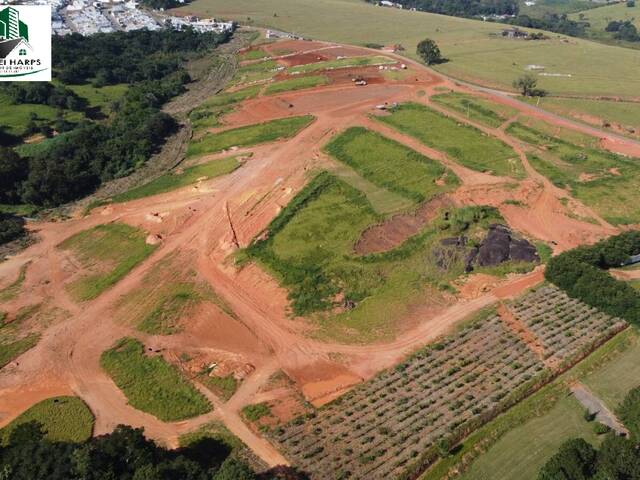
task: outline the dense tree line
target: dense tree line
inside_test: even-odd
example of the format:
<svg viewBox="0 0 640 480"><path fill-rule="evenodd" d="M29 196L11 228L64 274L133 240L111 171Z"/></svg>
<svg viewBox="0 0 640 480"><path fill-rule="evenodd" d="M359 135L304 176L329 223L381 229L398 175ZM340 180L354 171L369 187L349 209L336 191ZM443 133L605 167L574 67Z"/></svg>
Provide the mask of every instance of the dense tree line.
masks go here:
<svg viewBox="0 0 640 480"><path fill-rule="evenodd" d="M0 212L0 245L17 239L23 237L26 233L24 226L25 222L23 218L12 214L4 213Z"/></svg>
<svg viewBox="0 0 640 480"><path fill-rule="evenodd" d="M525 15L520 15L514 18L509 19L507 23L522 27L539 29L575 37L584 37L586 34L586 30L589 26L588 22L570 20L565 14L562 15L547 13L540 18L536 18Z"/></svg>
<svg viewBox="0 0 640 480"><path fill-rule="evenodd" d="M134 83L146 80L158 80L180 69L183 54L203 51L227 40L230 34L227 32L220 34L212 32L198 33L191 29L175 30L170 28L157 31L138 30L129 32L102 33L90 36L83 36L76 34L54 37L52 46L54 70L58 79L66 84L78 84L90 81L97 86L124 83Z"/></svg>
<svg viewBox="0 0 640 480"><path fill-rule="evenodd" d="M76 125L66 121L62 115L58 115L54 125L59 134L65 132L29 158L22 159L14 152L5 148L0 149L0 202L12 204L27 203L45 207L53 207L82 197L94 191L102 182L129 174L151 156L177 128L175 120L160 110L163 104L183 91L190 77L182 67L187 52L202 51L227 40L229 34L197 33L189 29L180 31L169 29L155 32L146 31L118 32L87 37L72 35L54 38L53 59L58 78L64 83L92 82L101 85L126 82L131 85L125 94L111 106L112 114L110 119L104 122L84 121ZM40 103L67 109L83 108L77 96L67 88L46 83L19 84L15 82L4 87L14 103ZM49 124L39 124L36 118L32 118L26 129L28 133L42 133L48 136L52 133Z"/></svg>
<svg viewBox="0 0 640 480"><path fill-rule="evenodd" d="M204 438L187 447L176 450L166 450L144 437L142 430L120 425L113 433L95 437L81 444L50 441L46 439L38 423L32 422L17 426L11 434L7 445L0 448L0 478L15 480L103 480L107 479L130 480L270 480L281 479L294 480L307 478L294 470L287 468L278 468L257 476L246 464L235 457L226 444L211 438Z"/></svg>
<svg viewBox="0 0 640 480"><path fill-rule="evenodd" d="M618 415L630 432L629 438L620 437L610 433L605 439L598 450L582 439L573 439L566 441L541 469L537 480L640 480L640 386L630 391L621 405L618 409Z"/></svg>
<svg viewBox="0 0 640 480"><path fill-rule="evenodd" d="M625 21L617 21L612 21L605 27L605 31L612 33L615 39L627 41L632 42L640 42L640 34L639 34L636 26L629 20Z"/></svg>
<svg viewBox="0 0 640 480"><path fill-rule="evenodd" d="M611 315L617 316L640 326L640 294L626 282L615 279L605 270L614 267L619 267L628 261L629 257L640 253L640 232L634 231L629 231L602 241L590 246L583 246L563 253L553 258L548 262L545 274L546 279L566 291L569 296L576 298Z"/></svg>
<svg viewBox="0 0 640 480"><path fill-rule="evenodd" d="M461 17L471 17L485 15L517 15L519 7L517 0L392 0L396 3L400 4L406 9L414 8L421 11ZM378 3L378 0L367 0L373 3Z"/></svg>

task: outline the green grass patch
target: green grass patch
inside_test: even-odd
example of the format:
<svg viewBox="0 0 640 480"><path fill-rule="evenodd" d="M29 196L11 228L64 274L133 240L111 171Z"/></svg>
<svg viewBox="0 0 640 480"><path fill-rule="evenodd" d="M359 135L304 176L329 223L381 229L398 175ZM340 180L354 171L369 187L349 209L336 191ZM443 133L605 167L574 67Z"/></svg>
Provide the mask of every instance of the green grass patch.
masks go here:
<svg viewBox="0 0 640 480"><path fill-rule="evenodd" d="M255 97L260 93L261 85L255 85L235 91L220 93L210 98L189 113L189 117L196 131L208 128L220 126L222 117L234 109L234 106L238 103Z"/></svg>
<svg viewBox="0 0 640 480"><path fill-rule="evenodd" d="M489 171L496 175L518 178L524 178L524 169L517 155L510 147L499 140L489 136L471 126L460 124L455 120L425 106L414 103L408 103L399 106L392 110L390 115L378 116L374 118L418 139L426 145L445 153L465 166L477 171Z"/></svg>
<svg viewBox="0 0 640 480"><path fill-rule="evenodd" d="M248 84L258 82L262 82L273 78L277 73L279 69L279 64L273 60L266 60L266 61L249 64L239 67L229 85Z"/></svg>
<svg viewBox="0 0 640 480"><path fill-rule="evenodd" d="M245 418L251 422L255 422L266 416L271 415L271 410L269 406L264 402L256 404L248 405L242 408L242 413Z"/></svg>
<svg viewBox="0 0 640 480"><path fill-rule="evenodd" d="M93 299L112 286L125 276L137 265L146 258L155 250L156 246L146 244L146 234L143 230L120 223L110 223L92 228L76 234L62 242L58 247L71 252L84 268L88 269L89 273L81 276L67 285L68 290L77 300L82 301Z"/></svg>
<svg viewBox="0 0 640 480"><path fill-rule="evenodd" d="M49 125L53 125L57 115L57 109L48 105L36 104L13 104L9 98L4 94L0 92L0 108L3 112L2 121L2 125L7 133L18 136L24 135L31 119L32 113L36 115L38 125L42 123ZM70 122L79 122L84 118L84 114L79 112L64 110L63 117Z"/></svg>
<svg viewBox="0 0 640 480"><path fill-rule="evenodd" d="M235 146L240 147L246 147L278 140L292 138L301 130L310 124L315 118L310 115L289 117L252 125L231 129L216 133L208 133L195 142L190 143L186 154L190 157L219 152Z"/></svg>
<svg viewBox="0 0 640 480"><path fill-rule="evenodd" d="M0 290L0 302L6 302L16 298L23 284L26 277L26 273L29 266L31 263L30 261L25 263L21 266L16 280L7 286Z"/></svg>
<svg viewBox="0 0 640 480"><path fill-rule="evenodd" d="M38 342L40 338L39 334L33 333L17 340L4 342L0 343L0 368L2 368L21 355L35 346Z"/></svg>
<svg viewBox="0 0 640 480"><path fill-rule="evenodd" d="M270 84L265 89L265 95L274 95L289 91L294 91L303 89L312 88L318 86L328 84L328 77L320 75L315 75L289 79Z"/></svg>
<svg viewBox="0 0 640 480"><path fill-rule="evenodd" d="M490 480L495 479L508 480L535 479L539 470L567 439L579 437L597 446L600 440L597 434L593 430L593 425L585 420L583 416L584 409L573 396L563 396L545 415L531 420L515 428L506 434L471 466L467 473L461 476L461 480Z"/></svg>
<svg viewBox="0 0 640 480"><path fill-rule="evenodd" d="M161 299L152 311L144 317L137 327L140 331L151 334L167 335L178 332L177 322L198 303L201 301L201 297L194 290L191 285L176 285L168 296Z"/></svg>
<svg viewBox="0 0 640 480"><path fill-rule="evenodd" d="M438 94L431 97L431 100L435 103L464 115L470 120L478 122L493 128L497 128L508 119L519 113L516 109L488 101L479 97L462 93L454 92Z"/></svg>
<svg viewBox="0 0 640 480"><path fill-rule="evenodd" d="M112 201L116 203L124 202L168 192L180 188L193 184L201 179L206 180L230 173L241 166L236 157L228 157L189 167L173 172L165 174L154 180L148 183L113 197Z"/></svg>
<svg viewBox="0 0 640 480"><path fill-rule="evenodd" d="M112 103L123 97L129 87L128 84L107 85L99 88L95 87L90 84L86 84L82 85L67 85L67 88L69 88L81 97L85 98L88 102L90 108L96 108L108 115L110 112L110 108Z"/></svg>
<svg viewBox="0 0 640 480"><path fill-rule="evenodd" d="M209 376L206 372L198 377L200 382L225 401L230 399L236 391L239 386L238 381L231 374L224 377Z"/></svg>
<svg viewBox="0 0 640 480"><path fill-rule="evenodd" d="M638 159L633 159L602 150L575 144L528 126L515 122L508 127L507 133L538 148L536 153L529 154L528 159L533 167L558 187L569 189L576 198L591 208L608 221L614 224L632 224L640 221L640 194L637 187L640 181L640 172L637 167Z"/></svg>
<svg viewBox="0 0 640 480"><path fill-rule="evenodd" d="M245 61L258 60L266 58L270 56L268 53L260 49L256 49L254 50L250 50L243 52L240 56L241 60Z"/></svg>
<svg viewBox="0 0 640 480"><path fill-rule="evenodd" d="M331 70L343 68L362 67L367 66L386 65L398 63L396 61L384 56L365 56L363 57L351 57L325 61L324 61L291 67L287 70L291 74L301 74L320 71L323 70Z"/></svg>
<svg viewBox="0 0 640 480"><path fill-rule="evenodd" d="M80 443L89 439L92 434L94 422L94 416L88 407L80 398L71 396L61 396L47 399L36 404L31 407L15 419L0 431L0 444L6 445L12 432L17 426L30 422L38 422L42 427L46 438L51 441Z"/></svg>
<svg viewBox="0 0 640 480"><path fill-rule="evenodd" d="M354 169L357 173L377 186L398 194L416 203L424 201L438 194L452 189L459 184L457 177L438 162L428 158L401 144L374 132L361 127L352 127L334 138L325 148L330 155ZM445 185L437 185L436 180L443 180Z"/></svg>
<svg viewBox="0 0 640 480"><path fill-rule="evenodd" d="M191 385L182 375L177 368L166 362L161 356L146 356L143 343L131 338L123 338L115 344L113 348L103 353L101 357L101 366L109 375L126 396L129 402L133 407L151 414L166 422L178 421L204 414L212 410L212 407L206 398Z"/></svg>
<svg viewBox="0 0 640 480"><path fill-rule="evenodd" d="M469 237L479 240L484 236L487 223L500 221L499 214L493 209L481 207L452 210L446 220L443 215L419 233L389 252L365 256L356 256L352 248L363 230L383 219L371 206L364 194L328 172L322 172L313 179L280 213L269 225L266 238L254 241L243 253L249 258L257 260L273 274L288 290L293 314L310 315L319 328L314 335L349 342L364 342L392 336L395 331L395 319L407 313L410 303L426 296L434 303L443 301L438 286L459 276L464 270L462 258L452 262L446 271L436 265L433 252L440 239L465 232ZM339 312L332 311L343 302L356 306Z"/></svg>

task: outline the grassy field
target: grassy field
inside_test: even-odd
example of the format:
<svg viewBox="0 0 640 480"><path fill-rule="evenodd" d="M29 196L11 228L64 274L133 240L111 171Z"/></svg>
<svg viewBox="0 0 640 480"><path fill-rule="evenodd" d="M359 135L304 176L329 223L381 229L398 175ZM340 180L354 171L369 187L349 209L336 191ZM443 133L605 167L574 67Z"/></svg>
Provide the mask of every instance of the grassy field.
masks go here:
<svg viewBox="0 0 640 480"><path fill-rule="evenodd" d="M263 59L269 57L268 53L260 49L253 49L242 53L239 58L243 61L247 61L258 60Z"/></svg>
<svg viewBox="0 0 640 480"><path fill-rule="evenodd" d="M310 38L354 44L378 43L384 45L399 43L405 47L407 55L414 58L417 43L427 37L436 41L442 52L450 61L435 67L440 71L461 79L485 85L511 90L513 80L524 73L526 65L533 64L544 65L550 73L571 73L573 77L540 77L540 87L554 93L596 95L637 96L640 86L637 68L640 51L636 51L553 34L548 41L524 41L505 39L498 35L502 28L500 24L404 10L378 7L359 0L271 0L265 3L252 0L197 0L179 10L199 15L227 18L246 23L294 32Z"/></svg>
<svg viewBox="0 0 640 480"><path fill-rule="evenodd" d="M637 1L634 7L627 7L626 2L623 2L605 6L595 9L591 9L568 15L572 20L578 20L581 13L585 21L588 21L592 30L604 30L610 21L617 20L631 21L636 27L640 28L640 5Z"/></svg>
<svg viewBox="0 0 640 480"><path fill-rule="evenodd" d="M275 95L283 92L301 90L327 84L328 82L328 78L321 75L316 75L310 76L289 79L281 81L268 85L265 90L265 95Z"/></svg>
<svg viewBox="0 0 640 480"><path fill-rule="evenodd" d="M72 85L66 86L77 94L87 100L90 108L96 108L106 115L110 114L110 107L112 103L122 97L128 89L129 85L125 84L108 85L103 87L97 88L89 84L84 85Z"/></svg>
<svg viewBox="0 0 640 480"><path fill-rule="evenodd" d="M62 442L83 442L91 437L94 423L94 416L87 406L80 398L71 396L49 398L34 405L15 419L0 431L0 444L6 444L12 431L19 425L34 421L41 424L48 440Z"/></svg>
<svg viewBox="0 0 640 480"><path fill-rule="evenodd" d="M10 99L0 92L0 108L3 113L1 125L7 133L18 136L24 135L32 114L36 114L37 123L53 124L57 114L57 109L48 105L34 104L25 104L15 105L11 103ZM84 114L81 112L68 111L64 110L64 118L71 122L78 122L84 118Z"/></svg>
<svg viewBox="0 0 640 480"><path fill-rule="evenodd" d="M16 358L32 348L38 343L40 337L37 333L33 333L21 338L14 340L0 341L0 368L5 366Z"/></svg>
<svg viewBox="0 0 640 480"><path fill-rule="evenodd" d="M449 190L458 185L457 177L438 162L428 158L401 144L374 132L361 127L352 127L334 138L325 148L330 155L353 168L357 173L377 186L388 190L417 203ZM442 180L444 185L437 185L437 180Z"/></svg>
<svg viewBox="0 0 640 480"><path fill-rule="evenodd" d="M291 138L313 121L315 117L308 115L303 116L282 118L258 124L231 129L216 133L209 133L189 145L187 152L187 156L192 157L206 154L219 152L230 148L234 146L241 147L246 147L278 140L283 139Z"/></svg>
<svg viewBox="0 0 640 480"><path fill-rule="evenodd" d="M231 92L225 92L216 95L207 100L189 113L189 117L196 131L207 128L218 127L221 123L221 118L232 110L237 103L257 96L261 89L261 85L255 85Z"/></svg>
<svg viewBox="0 0 640 480"><path fill-rule="evenodd" d="M451 211L448 220L438 219L398 247L385 253L361 257L354 254L354 244L364 229L383 218L373 208L363 193L331 174L324 172L313 179L270 224L267 239L253 243L245 252L248 257L256 259L287 287L293 313L310 317L319 328L313 334L320 338L338 339L345 342L363 343L392 336L397 326L396 319L402 318L413 302L426 297L435 305L442 305L443 299L440 288L463 272L462 259L452 260L446 271L436 265L433 251L441 238L458 234L463 230L471 238L479 238L488 222L499 221L499 216L492 210L472 208ZM341 309L337 296L353 304L352 308Z"/></svg>
<svg viewBox="0 0 640 480"><path fill-rule="evenodd" d="M637 168L637 160L617 155L606 151L580 146L542 132L534 128L515 122L507 128L508 133L538 148L536 152L528 156L533 167L548 178L556 185L562 188L570 188L574 196L593 209L608 221L614 224L630 224L640 222L640 209L637 186L640 181L640 174Z"/></svg>
<svg viewBox="0 0 640 480"><path fill-rule="evenodd" d="M473 127L460 124L455 120L425 106L414 103L406 103L392 110L390 115L378 116L374 118L418 139L426 145L446 153L453 159L465 166L478 171L489 171L496 175L524 178L524 169L516 153L508 146L496 138L490 137Z"/></svg>
<svg viewBox="0 0 640 480"><path fill-rule="evenodd" d="M488 452L483 455L474 463L466 474L460 477L461 480L493 480L498 478L502 480L534 480L540 468L557 450L562 443L568 439L576 437L580 437L595 445L601 440L593 431L593 424L586 421L583 417L583 409L576 399L571 396L563 396L548 413L541 417L532 420L512 430L501 438Z"/></svg>
<svg viewBox="0 0 640 480"><path fill-rule="evenodd" d="M271 79L276 75L279 64L273 60L265 60L265 61L249 64L239 67L230 83L231 86L245 84L250 84L256 82L262 82Z"/></svg>
<svg viewBox="0 0 640 480"><path fill-rule="evenodd" d="M611 101L603 100L544 97L539 102L532 100L540 107L563 116L572 117L587 123L602 127L604 122L620 124L625 129L630 128L635 130L636 134L640 133L640 103ZM632 134L624 131L618 133L627 134Z"/></svg>
<svg viewBox="0 0 640 480"><path fill-rule="evenodd" d="M227 158L214 160L206 163L185 168L179 171L165 174L154 180L148 183L113 197L112 201L117 203L124 202L159 194L164 193L193 184L202 179L206 180L230 173L240 166L236 156Z"/></svg>
<svg viewBox="0 0 640 480"><path fill-rule="evenodd" d="M80 263L88 272L67 285L69 292L78 300L83 301L95 298L120 280L139 263L147 257L155 250L156 246L146 244L146 232L122 223L112 223L98 226L74 235L61 243L58 248L71 252Z"/></svg>
<svg viewBox="0 0 640 480"><path fill-rule="evenodd" d="M6 302L11 300L15 298L18 294L26 277L26 272L31 262L25 262L20 268L17 278L11 283L5 287L0 290L0 302Z"/></svg>
<svg viewBox="0 0 640 480"><path fill-rule="evenodd" d="M478 122L490 127L497 128L508 119L519 113L516 109L488 101L478 97L466 94L455 92L450 93L438 94L431 97L431 101L448 109L455 111L464 115L470 120Z"/></svg>
<svg viewBox="0 0 640 480"><path fill-rule="evenodd" d="M132 338L123 338L111 349L103 353L101 357L101 365L127 397L128 401L133 407L151 414L163 421L168 422L183 420L209 412L213 409L207 399L190 384L174 366L168 363L160 356L146 357L143 344Z"/></svg>
<svg viewBox="0 0 640 480"><path fill-rule="evenodd" d="M396 61L384 56L367 56L365 57L351 57L312 63L291 67L287 70L291 74L301 74L315 72L325 70L331 70L345 68L384 65L397 63Z"/></svg>

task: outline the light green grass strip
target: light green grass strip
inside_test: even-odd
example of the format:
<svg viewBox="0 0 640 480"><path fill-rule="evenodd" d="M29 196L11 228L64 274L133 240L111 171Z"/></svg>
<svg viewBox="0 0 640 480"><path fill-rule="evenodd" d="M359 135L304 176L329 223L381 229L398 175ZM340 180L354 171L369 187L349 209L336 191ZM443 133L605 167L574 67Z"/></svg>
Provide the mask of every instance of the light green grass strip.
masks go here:
<svg viewBox="0 0 640 480"><path fill-rule="evenodd" d="M433 102L446 108L462 114L470 120L475 121L494 128L498 127L509 118L517 114L517 110L513 108L493 103L475 96L456 92L442 94L438 94L431 97Z"/></svg>
<svg viewBox="0 0 640 480"><path fill-rule="evenodd" d="M34 347L39 342L40 335L33 333L21 339L0 344L0 368L2 368L19 356Z"/></svg>
<svg viewBox="0 0 640 480"><path fill-rule="evenodd" d="M160 356L146 356L143 343L131 338L123 338L111 349L103 353L101 357L101 366L110 376L126 396L129 402L133 407L151 414L166 422L178 421L204 414L213 409L207 399L186 380L176 367L168 363Z"/></svg>
<svg viewBox="0 0 640 480"><path fill-rule="evenodd" d="M390 115L382 116L375 116L374 118L418 139L426 145L446 153L463 165L474 170L484 172L489 171L496 175L517 178L523 178L525 174L523 167L515 151L498 139L487 135L475 128L467 125L461 124L455 120L425 106L414 103L407 103L393 109Z"/></svg>
<svg viewBox="0 0 640 480"><path fill-rule="evenodd" d="M301 130L310 124L315 119L310 114L305 116L289 117L252 125L231 129L216 133L210 133L205 135L197 141L190 144L186 153L190 157L219 152L230 148L234 146L241 147L246 147L255 145L293 137Z"/></svg>
<svg viewBox="0 0 640 480"><path fill-rule="evenodd" d="M137 228L121 223L113 223L97 226L74 235L61 243L59 248L73 252L83 266L90 269L97 266L98 273L90 273L70 283L67 288L76 299L82 301L93 299L115 284L155 250L156 246L146 244L146 232Z"/></svg>
<svg viewBox="0 0 640 480"><path fill-rule="evenodd" d="M6 445L12 432L17 426L30 422L37 422L41 425L49 441L81 443L90 438L93 430L94 416L88 407L80 398L71 396L63 396L46 399L32 406L0 431L0 444Z"/></svg>
<svg viewBox="0 0 640 480"><path fill-rule="evenodd" d="M396 61L384 56L369 56L365 57L352 57L314 63L313 63L291 67L287 70L291 74L298 74L314 72L324 70L330 70L344 68L369 66L395 64Z"/></svg>
<svg viewBox="0 0 640 480"><path fill-rule="evenodd" d="M273 95L289 91L293 91L310 88L327 84L329 80L324 76L319 75L317 76L312 76L288 79L271 84L265 88L265 95Z"/></svg>
<svg viewBox="0 0 640 480"><path fill-rule="evenodd" d="M124 202L159 194L164 193L190 185L194 184L200 179L206 180L230 173L241 166L236 157L229 157L186 168L181 173L168 173L146 184L113 197L113 202L118 203Z"/></svg>

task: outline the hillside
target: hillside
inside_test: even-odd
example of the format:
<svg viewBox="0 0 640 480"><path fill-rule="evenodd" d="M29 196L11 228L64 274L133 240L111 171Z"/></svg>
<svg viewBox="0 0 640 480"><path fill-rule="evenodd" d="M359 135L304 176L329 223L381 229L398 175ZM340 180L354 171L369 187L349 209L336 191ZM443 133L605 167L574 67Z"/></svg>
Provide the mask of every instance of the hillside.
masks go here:
<svg viewBox="0 0 640 480"><path fill-rule="evenodd" d="M509 40L490 35L501 32L502 25L433 14L378 7L356 0L272 0L268 3L249 0L198 0L180 10L185 13L228 18L245 23L291 31L311 38L363 45L367 43L391 44L400 43L406 48L406 54L415 58L415 46L424 37L434 38L450 62L437 67L438 71L458 78L492 87L511 89L511 82L530 64L544 65L548 73L570 74L571 77L541 77L541 86L555 94L634 96L640 91L640 79L637 75L637 66L640 61L640 52L557 35L546 41L531 41ZM594 69L595 58L599 67Z"/></svg>

